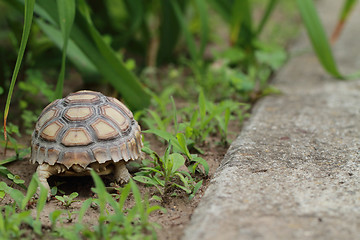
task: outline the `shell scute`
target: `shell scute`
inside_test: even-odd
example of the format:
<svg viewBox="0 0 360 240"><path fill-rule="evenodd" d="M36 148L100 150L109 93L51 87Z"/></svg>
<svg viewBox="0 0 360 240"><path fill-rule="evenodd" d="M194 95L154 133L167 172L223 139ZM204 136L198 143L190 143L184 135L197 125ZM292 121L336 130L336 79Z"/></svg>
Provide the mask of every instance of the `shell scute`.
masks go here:
<svg viewBox="0 0 360 240"><path fill-rule="evenodd" d="M129 127L129 122L125 116L118 110L110 106L102 106L101 109L104 116L112 120L121 130L122 131L126 131Z"/></svg>
<svg viewBox="0 0 360 240"><path fill-rule="evenodd" d="M69 95L64 99L65 103L70 104L92 104L96 103L100 101L100 97L95 92L87 91L79 91L81 92L74 93Z"/></svg>
<svg viewBox="0 0 360 240"><path fill-rule="evenodd" d="M105 163L106 161L111 160L111 156L109 156L107 149L102 147L100 147L92 149L92 151L97 162L101 163Z"/></svg>
<svg viewBox="0 0 360 240"><path fill-rule="evenodd" d="M72 165L77 164L83 167L84 168L94 161L91 157L89 153L85 151L81 151L77 152L65 152L62 159L57 162L58 163L60 163L64 165L69 169Z"/></svg>
<svg viewBox="0 0 360 240"><path fill-rule="evenodd" d="M61 143L66 146L84 146L88 145L93 142L92 141L91 137L87 130L88 129L86 129L82 127L79 127L75 128L70 128L65 132L63 137Z"/></svg>
<svg viewBox="0 0 360 240"><path fill-rule="evenodd" d="M94 110L90 107L70 107L64 112L64 116L67 120L72 121L83 121L90 118L94 113Z"/></svg>
<svg viewBox="0 0 360 240"><path fill-rule="evenodd" d="M48 141L56 141L58 134L64 126L61 122L57 121L54 121L45 127L41 132L40 136L44 139Z"/></svg>
<svg viewBox="0 0 360 240"><path fill-rule="evenodd" d="M131 111L121 102L117 99L116 98L108 97L108 98L110 101L111 102L118 106L130 119L133 119L133 115Z"/></svg>
<svg viewBox="0 0 360 240"><path fill-rule="evenodd" d="M44 112L45 113L41 115L38 120L35 127L35 130L38 131L47 123L52 119L57 116L58 112L55 108L51 108L53 109L48 109L48 111Z"/></svg>
<svg viewBox="0 0 360 240"><path fill-rule="evenodd" d="M110 124L106 121L102 119L98 119L93 123L92 122L91 126L96 133L97 138L103 140L111 139L116 137L119 136L119 132Z"/></svg>

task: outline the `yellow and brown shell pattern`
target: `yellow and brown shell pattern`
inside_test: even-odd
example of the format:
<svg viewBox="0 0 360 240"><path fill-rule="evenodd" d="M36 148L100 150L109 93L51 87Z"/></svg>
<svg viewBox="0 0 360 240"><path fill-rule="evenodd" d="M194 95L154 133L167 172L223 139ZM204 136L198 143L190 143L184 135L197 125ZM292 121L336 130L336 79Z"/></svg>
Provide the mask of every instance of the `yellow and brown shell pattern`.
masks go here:
<svg viewBox="0 0 360 240"><path fill-rule="evenodd" d="M115 162L133 160L140 158L142 145L140 126L134 118L132 113L125 105L115 98L105 96L99 92L87 91L80 91L70 94L65 98L56 100L48 105L42 112L37 121L32 137L32 148L31 159L32 163L36 162L40 164L45 163L52 165L56 163L65 165L69 169L72 165L77 164L85 168L93 162L104 163L111 160Z"/></svg>

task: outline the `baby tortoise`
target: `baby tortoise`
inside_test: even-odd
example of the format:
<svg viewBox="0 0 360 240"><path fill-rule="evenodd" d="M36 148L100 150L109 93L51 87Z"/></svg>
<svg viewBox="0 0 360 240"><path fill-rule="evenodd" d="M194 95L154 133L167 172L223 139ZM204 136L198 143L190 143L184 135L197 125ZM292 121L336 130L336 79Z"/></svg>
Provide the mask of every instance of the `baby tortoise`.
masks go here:
<svg viewBox="0 0 360 240"><path fill-rule="evenodd" d="M134 118L132 113L125 105L115 98L105 96L98 92L84 90L73 93L62 99L58 99L46 106L39 117L32 135L31 148L31 162L39 164L37 171L40 182L50 191L50 188L47 180L51 175L70 176L80 176L89 175L91 168L100 175L106 175L114 172L115 180L119 183L123 183L129 181L130 175L125 165L128 161L142 158L141 149L143 145L141 137L141 130L139 125Z"/></svg>

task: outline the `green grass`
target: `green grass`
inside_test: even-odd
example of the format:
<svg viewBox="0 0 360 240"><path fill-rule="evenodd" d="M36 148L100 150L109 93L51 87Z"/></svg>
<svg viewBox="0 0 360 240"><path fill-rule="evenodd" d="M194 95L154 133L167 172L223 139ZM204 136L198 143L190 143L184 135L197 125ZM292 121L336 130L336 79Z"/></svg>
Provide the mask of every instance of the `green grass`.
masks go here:
<svg viewBox="0 0 360 240"><path fill-rule="evenodd" d="M57 0L57 4L59 19L60 27L62 34L63 38L63 42L62 59L61 68L58 79L54 97L52 100L62 98L63 88L65 76L65 66L66 62L67 48L73 23L75 18L75 2L71 0L64 0L66 1Z"/></svg>
<svg viewBox="0 0 360 240"><path fill-rule="evenodd" d="M90 198L83 202L81 209L76 213L71 211L70 207L78 193L73 193L68 196L56 197L64 204L66 211L56 209L49 214L49 218L52 224L50 236L52 237L67 239L79 239L83 238L92 239L109 239L115 236L125 239L131 238L138 239L156 239L155 224L149 222L149 216L153 211L164 210L159 205L150 205L146 198L143 199L139 190L135 183L131 179L129 184L125 185L120 194L112 195L108 193L99 176L92 172L92 176L95 183L93 190L97 195L97 198ZM50 237L41 227L40 214L45 205L47 194L45 189L40 185L36 175L34 175L30 183L25 195L20 191L10 187L4 182L0 182L0 200L8 195L15 203L1 206L0 232L2 239L31 239L34 237ZM92 226L82 223L84 216L92 204L99 206L99 216L97 220L97 225ZM130 196L131 193L135 202L134 206L124 209L124 204ZM73 225L67 226L60 224L63 219L69 222L74 220L76 215L76 220ZM34 219L31 215L31 205L35 205L37 214ZM38 187L41 187L39 198L35 201L33 197ZM30 228L34 233L29 234ZM24 225L29 227L27 229L23 227ZM67 217L63 218L62 215L67 215Z"/></svg>
<svg viewBox="0 0 360 240"><path fill-rule="evenodd" d="M63 88L68 82L69 74L75 72L80 75L76 79L96 88L111 88L134 112L135 116L142 124L145 136L153 135L167 147L163 155L148 147L143 149L147 155L134 179L139 183L156 189L159 195L150 197L160 200L175 197L180 191L192 199L200 189L210 170L207 161L202 157L203 147L212 147L216 144L226 147L231 141L229 126L235 122L240 125L247 116L252 102L265 95L278 92L267 83L273 72L278 70L287 60L286 50L265 37L280 23L272 22L274 11L284 3L278 0L256 1L241 0L149 1L132 0L116 1L34 1L6 0L3 4L7 7L6 20L10 27L4 29L11 38L12 49L1 43L0 50L9 49L17 58L14 69L10 57L3 64L4 79L12 74L11 80L0 84L0 95L8 93L4 114L4 137L0 137L0 146L15 150L15 155L0 161L0 174L11 182L10 186L0 182L0 199L11 198L13 203L1 207L0 235L10 239L49 237L67 239L108 239L117 236L127 239L156 239L156 224L150 222L149 216L153 211L164 210L159 205L151 205L148 197L142 195L134 181L119 189L117 194L109 194L100 178L92 172L96 197L85 200L77 213L72 210L72 205L77 198L77 193L54 196L63 206L50 213L51 231L44 233L39 215L46 203L46 196L43 189L36 201L32 198L40 184L35 174L28 187L22 179L8 170L4 164L25 158L29 153L29 146L22 146L16 139L21 138L19 128L7 120L16 121L17 115L22 121L20 128L29 135L40 111L49 101L63 96ZM349 78L339 72L327 37L312 0L298 0L297 8L302 17L316 54L324 68L330 74L341 79ZM99 217L93 226L81 223L87 211L94 206L99 209ZM339 21L344 23L356 1L346 0ZM14 188L15 184L27 189L26 194ZM31 217L30 206L36 207L36 217ZM24 13L24 24L19 24L18 16ZM134 207L124 208L127 201L133 201ZM155 73L146 78L144 73L155 69ZM10 104L12 97L14 111L11 115ZM258 4L262 6L261 11L255 14ZM61 191L56 187L52 189L54 194ZM64 226L63 222L72 222L71 226ZM228 30L224 32L218 30L219 26ZM210 137L216 139L214 143L209 143ZM37 17L32 21L33 11ZM19 84L14 84L19 76ZM21 73L20 64L25 70Z"/></svg>
<svg viewBox="0 0 360 240"><path fill-rule="evenodd" d="M358 78L360 75L360 71L347 75L342 74L339 70L331 49L330 43L320 19L318 15L314 4L312 0L297 0L297 4L303 20L306 29L314 50L320 62L325 70L330 74L335 77L339 79L349 79ZM340 22L341 20L343 25L356 2L356 1L349 0L345 0L343 7L340 14Z"/></svg>
<svg viewBox="0 0 360 240"><path fill-rule="evenodd" d="M10 105L11 100L15 85L16 81L20 68L21 63L23 58L27 42L29 37L32 21L34 9L35 0L26 0L25 3L24 10L25 8L24 17L24 25L18 55L15 66L12 76L11 83L9 89L4 112L4 132L5 142L7 139L7 135L6 131L7 119L9 113Z"/></svg>

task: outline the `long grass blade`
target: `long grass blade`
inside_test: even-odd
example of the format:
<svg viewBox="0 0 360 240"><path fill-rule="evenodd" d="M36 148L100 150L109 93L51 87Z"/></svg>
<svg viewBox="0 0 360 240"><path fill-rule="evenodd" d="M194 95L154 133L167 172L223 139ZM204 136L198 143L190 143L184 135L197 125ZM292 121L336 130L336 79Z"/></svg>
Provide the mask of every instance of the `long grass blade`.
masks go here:
<svg viewBox="0 0 360 240"><path fill-rule="evenodd" d="M126 10L128 13L130 17L130 24L126 33L125 39L129 39L140 27L143 21L144 21L145 13L145 7L142 0L127 0L123 2L126 4Z"/></svg>
<svg viewBox="0 0 360 240"><path fill-rule="evenodd" d="M177 43L181 32L180 25L170 1L161 1L161 16L159 30L159 45L157 55L157 65L167 61L171 60L172 55L175 47ZM180 8L182 7L180 4Z"/></svg>
<svg viewBox="0 0 360 240"><path fill-rule="evenodd" d="M312 0L297 0L297 4L304 23L310 39L314 50L318 58L325 70L333 76L341 79L345 78L339 72L330 47L325 31L319 18L313 2Z"/></svg>
<svg viewBox="0 0 360 240"><path fill-rule="evenodd" d="M102 63L97 62L97 67L110 83L114 86L116 90L120 92L124 98L127 104L133 109L141 109L145 107L149 104L149 97L144 91L142 87L138 81L135 75L127 69L121 60L117 57L113 51L104 41L104 40L99 33L93 26L94 25L89 24L88 26L90 34L95 43L101 57L106 65ZM111 68L109 72L112 71L114 76L110 76L107 71L107 68ZM82 44L79 41L78 44Z"/></svg>
<svg viewBox="0 0 360 240"><path fill-rule="evenodd" d="M180 7L178 1L171 1L171 3L177 18L180 24L180 26L184 35L187 46L192 59L196 63L199 57L196 44L195 45L195 40L188 28L187 21L186 23L185 17L182 12Z"/></svg>
<svg viewBox="0 0 360 240"><path fill-rule="evenodd" d="M262 17L258 27L256 31L256 35L260 35L265 26L268 21L268 20L272 13L275 8L275 7L278 2L278 0L269 0L267 5L263 16Z"/></svg>
<svg viewBox="0 0 360 240"><path fill-rule="evenodd" d="M96 68L93 63L89 60L85 54L76 44L72 39L69 39L67 49L67 56L82 74L94 76L99 74ZM42 19L38 18L39 19L35 19L36 22L42 30L51 40L58 48L63 49L64 41L63 43L62 35L61 31L48 22L47 22Z"/></svg>
<svg viewBox="0 0 360 240"><path fill-rule="evenodd" d="M7 134L6 129L7 119L9 111L11 99L15 84L20 68L23 57L30 32L33 16L35 0L27 0L25 1L24 26L21 41L17 59L11 81L4 112L4 137L6 141L7 139Z"/></svg>
<svg viewBox="0 0 360 240"><path fill-rule="evenodd" d="M148 105L150 101L150 97L145 91L134 74L127 69L121 59L119 59L115 53L106 42L94 26L91 21L89 10L87 8L87 4L82 0L77 1L78 11L76 13L76 18L71 31L70 37L73 42L85 55L88 60L95 66L98 71L122 96L124 100L131 109L136 110L142 109ZM50 17L51 19L50 23L58 21L58 14L56 10L56 3L52 1L38 0L35 10L38 15L46 19Z"/></svg>
<svg viewBox="0 0 360 240"><path fill-rule="evenodd" d="M232 4L231 1L217 0L208 0L207 3L211 5L214 10L223 18L225 22L230 23L231 21L231 14L228 13L230 13L232 8Z"/></svg>
<svg viewBox="0 0 360 240"><path fill-rule="evenodd" d="M346 0L343 5L338 22L332 34L331 39L331 43L334 44L340 35L343 28L349 16L355 5L356 2L357 4L357 0Z"/></svg>
<svg viewBox="0 0 360 240"><path fill-rule="evenodd" d="M208 41L209 35L208 16L207 6L206 5L204 0L196 0L195 2L200 18L201 27L200 30L200 39L199 56L201 57L203 54Z"/></svg>
<svg viewBox="0 0 360 240"><path fill-rule="evenodd" d="M244 16L244 15L241 9L242 9L242 0L235 0L233 4L233 7L231 17L230 36L230 40L233 46L236 43L240 32Z"/></svg>
<svg viewBox="0 0 360 240"><path fill-rule="evenodd" d="M66 59L67 48L70 36L71 29L75 18L75 1L73 0L57 0L57 4L59 17L60 27L62 33L63 39L62 61L61 68L56 87L54 99L52 100L62 98L63 88L65 75Z"/></svg>
<svg viewBox="0 0 360 240"><path fill-rule="evenodd" d="M248 0L234 0L233 5L231 11L230 34L230 41L232 45L236 45L243 48L247 48L252 45L254 39L252 27L252 17L250 3Z"/></svg>

